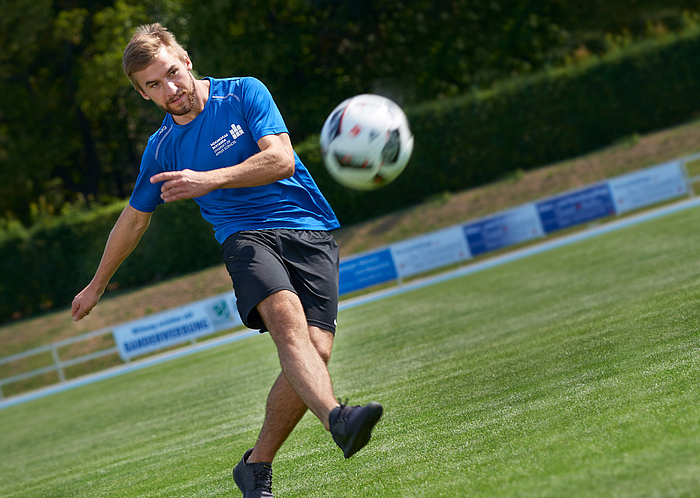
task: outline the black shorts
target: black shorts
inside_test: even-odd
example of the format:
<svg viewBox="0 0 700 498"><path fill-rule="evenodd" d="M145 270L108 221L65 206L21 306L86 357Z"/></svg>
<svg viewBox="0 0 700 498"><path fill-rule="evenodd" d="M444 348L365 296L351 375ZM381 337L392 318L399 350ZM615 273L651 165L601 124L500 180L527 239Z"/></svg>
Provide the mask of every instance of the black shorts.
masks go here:
<svg viewBox="0 0 700 498"><path fill-rule="evenodd" d="M222 257L232 280L239 313L244 324L253 329L267 330L255 306L273 293L283 290L290 290L298 295L306 315L307 323L335 333L338 307L339 253L335 240L329 232L280 229L237 232L228 237L222 245Z"/></svg>

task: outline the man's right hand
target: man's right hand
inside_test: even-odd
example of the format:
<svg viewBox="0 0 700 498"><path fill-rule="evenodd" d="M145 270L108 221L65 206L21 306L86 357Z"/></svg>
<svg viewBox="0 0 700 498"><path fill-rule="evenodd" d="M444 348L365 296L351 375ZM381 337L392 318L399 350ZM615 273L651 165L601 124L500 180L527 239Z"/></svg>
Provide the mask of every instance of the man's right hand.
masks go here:
<svg viewBox="0 0 700 498"><path fill-rule="evenodd" d="M98 302L103 292L97 292L89 285L76 295L72 303L72 307L71 311L73 320L77 322L89 314L94 307Z"/></svg>
<svg viewBox="0 0 700 498"><path fill-rule="evenodd" d="M152 213L138 211L129 205L127 205L113 228L108 239L103 256L94 277L88 286L83 289L73 300L71 312L73 320L77 322L89 314L100 299L109 281L126 257L133 251L149 224Z"/></svg>

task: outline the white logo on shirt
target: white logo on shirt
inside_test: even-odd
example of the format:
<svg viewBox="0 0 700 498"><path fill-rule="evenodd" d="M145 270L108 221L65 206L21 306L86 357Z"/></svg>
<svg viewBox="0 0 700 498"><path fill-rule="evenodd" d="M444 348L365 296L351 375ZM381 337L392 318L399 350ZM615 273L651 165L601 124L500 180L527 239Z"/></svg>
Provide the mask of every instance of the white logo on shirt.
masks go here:
<svg viewBox="0 0 700 498"><path fill-rule="evenodd" d="M237 138L244 134L244 132L241 126L235 124L231 124L231 128L227 133L216 140L210 144L216 156L220 155L222 153L235 144Z"/></svg>
<svg viewBox="0 0 700 498"><path fill-rule="evenodd" d="M242 135L244 132L241 126L240 125L232 124L231 127L230 133L233 138L234 139L235 139Z"/></svg>

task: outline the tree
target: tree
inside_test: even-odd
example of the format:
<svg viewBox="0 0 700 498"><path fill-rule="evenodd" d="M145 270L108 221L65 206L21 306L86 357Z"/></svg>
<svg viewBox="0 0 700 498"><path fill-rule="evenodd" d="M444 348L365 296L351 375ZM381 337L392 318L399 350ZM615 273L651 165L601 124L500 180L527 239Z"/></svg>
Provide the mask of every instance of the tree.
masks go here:
<svg viewBox="0 0 700 498"><path fill-rule="evenodd" d="M141 150L150 130L156 128L160 118L158 111L140 104L140 98L121 71L121 54L135 27L150 20L150 13L159 12L164 19L172 20L180 5L176 2L131 4L125 0L103 3L92 1L81 7L70 0L53 6L48 0L27 3L19 0L3 0L4 11L12 14L2 18L2 49L0 56L0 92L12 98L12 106L3 106L0 115L0 215L18 218L28 225L42 208L50 214L60 209L64 203L84 199L88 204L106 197L126 197L138 170Z"/></svg>

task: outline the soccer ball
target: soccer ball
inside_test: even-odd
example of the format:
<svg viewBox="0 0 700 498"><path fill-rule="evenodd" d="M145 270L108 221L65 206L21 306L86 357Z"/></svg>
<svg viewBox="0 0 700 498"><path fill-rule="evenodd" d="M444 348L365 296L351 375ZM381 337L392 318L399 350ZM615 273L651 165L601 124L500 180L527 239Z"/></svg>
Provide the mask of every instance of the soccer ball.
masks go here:
<svg viewBox="0 0 700 498"><path fill-rule="evenodd" d="M390 183L404 170L412 153L414 140L404 112L396 103L385 97L369 94L362 94L345 100L334 109L324 123L321 133L321 147L324 164L333 178L344 186L358 190L373 190Z"/></svg>

